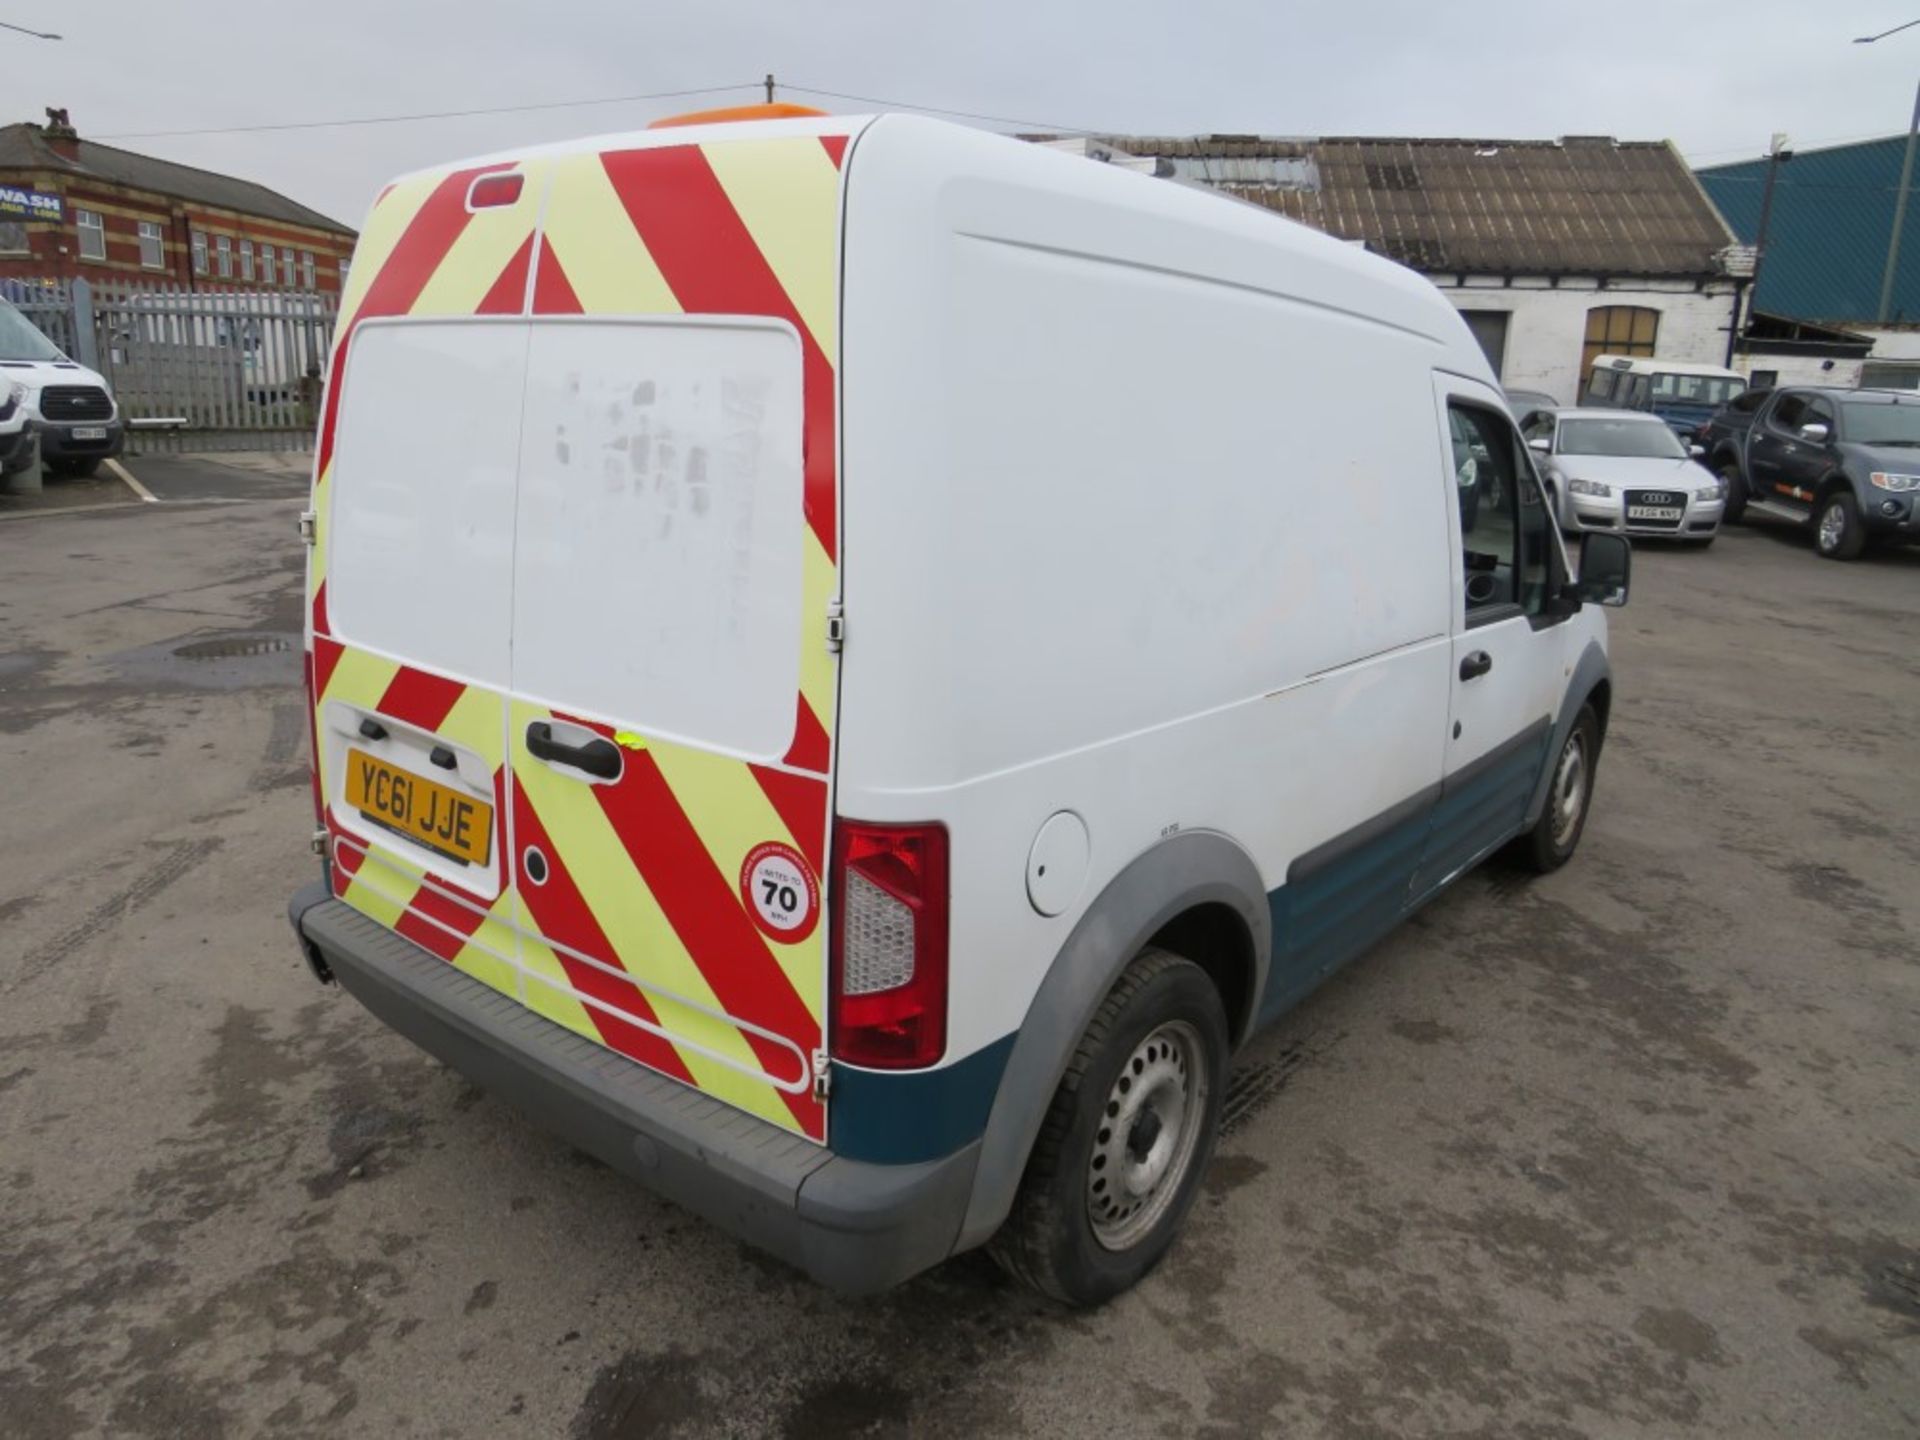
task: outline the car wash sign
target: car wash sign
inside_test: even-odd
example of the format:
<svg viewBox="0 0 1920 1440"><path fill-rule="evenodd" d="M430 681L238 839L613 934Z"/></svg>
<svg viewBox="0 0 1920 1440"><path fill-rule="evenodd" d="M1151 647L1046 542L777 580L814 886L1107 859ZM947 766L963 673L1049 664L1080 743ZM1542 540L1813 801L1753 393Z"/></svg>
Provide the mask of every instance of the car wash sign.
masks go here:
<svg viewBox="0 0 1920 1440"><path fill-rule="evenodd" d="M0 184L0 220L8 220L59 223L63 220L63 202L59 195Z"/></svg>

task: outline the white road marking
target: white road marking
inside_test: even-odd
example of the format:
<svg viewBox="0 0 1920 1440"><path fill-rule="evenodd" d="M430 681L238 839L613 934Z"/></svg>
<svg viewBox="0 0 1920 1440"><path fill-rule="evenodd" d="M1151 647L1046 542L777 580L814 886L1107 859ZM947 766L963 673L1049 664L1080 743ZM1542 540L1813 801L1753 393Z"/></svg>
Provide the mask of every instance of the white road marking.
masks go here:
<svg viewBox="0 0 1920 1440"><path fill-rule="evenodd" d="M151 503L160 503L159 498L140 482L118 459L108 458L105 462L106 466L132 490L141 500Z"/></svg>

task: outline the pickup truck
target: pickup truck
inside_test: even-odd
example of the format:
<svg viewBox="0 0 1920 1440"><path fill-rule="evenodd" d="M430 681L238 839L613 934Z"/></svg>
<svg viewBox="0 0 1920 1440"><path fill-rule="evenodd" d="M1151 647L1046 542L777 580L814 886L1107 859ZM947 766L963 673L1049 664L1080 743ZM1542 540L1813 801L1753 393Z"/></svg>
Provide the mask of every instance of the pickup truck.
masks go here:
<svg viewBox="0 0 1920 1440"><path fill-rule="evenodd" d="M1785 386L1753 398L1744 394L1712 416L1700 441L1707 450L1706 464L1728 482L1724 520L1738 524L1750 516L1765 516L1799 524L1811 530L1819 555L1838 560L1858 559L1870 543L1920 542L1920 393Z"/></svg>

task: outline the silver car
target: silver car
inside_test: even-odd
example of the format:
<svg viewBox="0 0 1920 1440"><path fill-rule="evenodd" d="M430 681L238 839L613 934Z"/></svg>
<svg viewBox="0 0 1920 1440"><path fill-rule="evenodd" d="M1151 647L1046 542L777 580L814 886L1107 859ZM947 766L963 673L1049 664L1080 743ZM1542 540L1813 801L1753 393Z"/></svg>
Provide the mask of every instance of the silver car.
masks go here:
<svg viewBox="0 0 1920 1440"><path fill-rule="evenodd" d="M1709 545L1719 532L1727 491L1726 482L1696 462L1701 450L1685 445L1666 422L1655 415L1607 409L1569 407L1531 411L1523 420L1522 433L1537 459L1564 531L1602 530Z"/></svg>

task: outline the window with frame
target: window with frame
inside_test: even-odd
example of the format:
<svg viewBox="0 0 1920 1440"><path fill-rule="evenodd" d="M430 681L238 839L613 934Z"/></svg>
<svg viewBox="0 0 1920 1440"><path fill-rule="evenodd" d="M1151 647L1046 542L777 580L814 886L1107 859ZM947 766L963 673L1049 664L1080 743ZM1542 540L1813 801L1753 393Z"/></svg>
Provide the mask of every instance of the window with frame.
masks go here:
<svg viewBox="0 0 1920 1440"><path fill-rule="evenodd" d="M1821 424L1827 426L1830 438L1837 434L1837 418L1833 406L1822 397L1815 396L1807 398L1804 411L1798 423L1803 428L1808 425Z"/></svg>
<svg viewBox="0 0 1920 1440"><path fill-rule="evenodd" d="M271 245L262 245L261 250L261 272L262 282L269 285L276 283L276 248Z"/></svg>
<svg viewBox="0 0 1920 1440"><path fill-rule="evenodd" d="M164 241L162 227L157 222L141 221L137 225L141 267L151 269L161 269L165 268Z"/></svg>
<svg viewBox="0 0 1920 1440"><path fill-rule="evenodd" d="M92 210L75 207L75 221L78 235L79 253L81 259L91 261L105 261L107 257L104 217L101 213Z"/></svg>
<svg viewBox="0 0 1920 1440"><path fill-rule="evenodd" d="M301 283L303 287L310 290L315 288L316 282L316 264L315 255L310 251L302 251L301 256Z"/></svg>
<svg viewBox="0 0 1920 1440"><path fill-rule="evenodd" d="M27 230L24 222L18 221L0 220L0 253L26 253L29 248Z"/></svg>
<svg viewBox="0 0 1920 1440"><path fill-rule="evenodd" d="M1494 411L1454 401L1448 407L1456 495L1460 510L1465 582L1465 610L1469 626L1517 614L1540 615L1551 591L1553 530L1531 460L1512 426Z"/></svg>
<svg viewBox="0 0 1920 1440"><path fill-rule="evenodd" d="M1781 397L1769 413L1768 422L1770 427L1789 435L1795 434L1806 421L1807 402L1804 397L1796 394L1788 394Z"/></svg>
<svg viewBox="0 0 1920 1440"><path fill-rule="evenodd" d="M193 272L198 275L206 275L209 270L209 254L208 239L205 233L194 229L191 233L191 251Z"/></svg>
<svg viewBox="0 0 1920 1440"><path fill-rule="evenodd" d="M342 259L339 263L338 269L340 286L344 292L348 281L350 269L350 260Z"/></svg>
<svg viewBox="0 0 1920 1440"><path fill-rule="evenodd" d="M230 237L220 235L216 240L216 255L217 271L220 278L231 278L233 271L232 243Z"/></svg>
<svg viewBox="0 0 1920 1440"><path fill-rule="evenodd" d="M244 238L240 243L240 263L241 279L251 282L255 279L255 255L253 241Z"/></svg>
<svg viewBox="0 0 1920 1440"><path fill-rule="evenodd" d="M1602 354L1650 358L1654 355L1660 312L1651 308L1626 306L1594 307L1588 311L1580 371L1583 376L1591 373L1595 359Z"/></svg>
<svg viewBox="0 0 1920 1440"><path fill-rule="evenodd" d="M1602 369L1592 373L1588 386L1588 399L1593 400L1608 400L1611 396L1616 371Z"/></svg>

